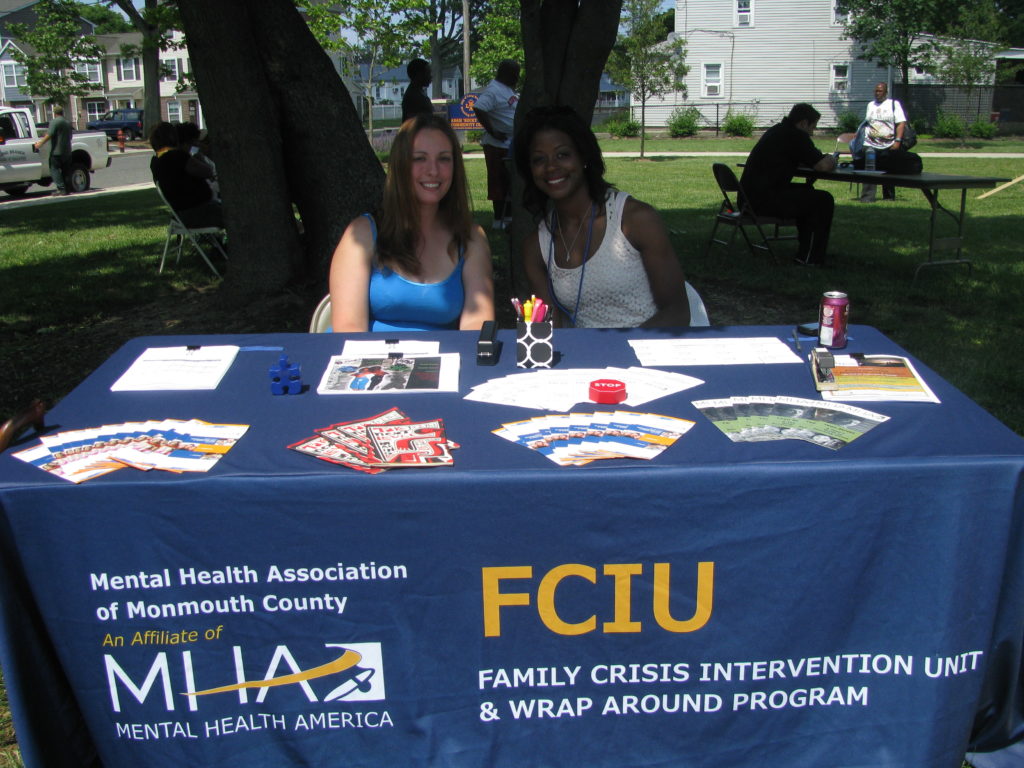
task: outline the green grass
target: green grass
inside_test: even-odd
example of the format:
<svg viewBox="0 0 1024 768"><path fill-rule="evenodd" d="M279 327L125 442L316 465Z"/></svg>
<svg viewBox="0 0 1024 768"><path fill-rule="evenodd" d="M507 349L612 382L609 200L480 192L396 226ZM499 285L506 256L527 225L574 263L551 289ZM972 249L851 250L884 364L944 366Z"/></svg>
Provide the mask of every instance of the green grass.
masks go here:
<svg viewBox="0 0 1024 768"><path fill-rule="evenodd" d="M645 144L645 154L660 152L749 152L760 135L760 131L751 138L720 137L716 138L706 133L696 137L674 139L661 137L652 137L649 131ZM1024 141L1019 137L1006 137L989 140L968 139L965 145L956 140L922 138L912 151L919 154L976 152L993 153L1024 153ZM602 139L602 149L607 152L640 152L640 139ZM824 152L833 152L836 144L835 133L820 131L814 134L815 144Z"/></svg>
<svg viewBox="0 0 1024 768"><path fill-rule="evenodd" d="M0 265L5 285L0 291L0 328L7 330L32 329L43 334L71 322L81 322L172 293L192 285L204 273L191 269L194 259L188 260L185 270L171 269L163 275L156 274L168 219L154 189L79 199L0 212L0 227L4 237L0 246Z"/></svg>
<svg viewBox="0 0 1024 768"><path fill-rule="evenodd" d="M645 154L655 154L662 152L749 152L760 135L758 131L753 138L714 137L713 133L704 132L697 136L685 138L666 138L662 131L656 133L649 130L645 144ZM913 151L917 153L1024 153L1024 137L999 137L992 140L968 139L964 145L957 140L922 137ZM602 138L601 143L604 152L640 152L640 138L626 138L622 139ZM834 152L836 141L836 133L829 131L817 131L814 137L816 145L824 152ZM483 153L479 143L466 143L465 150L471 153Z"/></svg>
<svg viewBox="0 0 1024 768"><path fill-rule="evenodd" d="M861 205L846 184L819 182L817 186L833 193L837 204L829 250L837 256L834 268L813 271L787 262L777 266L750 256L739 240L730 254L717 245L706 258L704 251L720 195L711 180L710 161L704 158L667 158L644 161L612 158L607 161L609 180L659 209L672 230L675 244L689 279L700 290L702 284L732 285L766 297L806 301L806 315L792 318L792 323L815 320L818 299L824 290L843 290L851 296L851 322L876 326L1018 432L1024 435L1024 404L1021 399L1024 363L1012 349L1019 347L1015 332L1024 317L1024 262L1021 245L1024 240L1024 184L1018 184L981 201L975 197L985 190L968 192L964 256L974 261L972 273L962 266L934 267L923 270L915 286L912 281L916 266L927 258L928 205L920 191L901 189L895 202ZM1012 178L1024 173L1024 160L931 159L925 165L929 172ZM940 201L958 211L960 192L943 192ZM939 235L954 235L952 221L939 220ZM779 250L787 257L793 253L792 244L782 243Z"/></svg>

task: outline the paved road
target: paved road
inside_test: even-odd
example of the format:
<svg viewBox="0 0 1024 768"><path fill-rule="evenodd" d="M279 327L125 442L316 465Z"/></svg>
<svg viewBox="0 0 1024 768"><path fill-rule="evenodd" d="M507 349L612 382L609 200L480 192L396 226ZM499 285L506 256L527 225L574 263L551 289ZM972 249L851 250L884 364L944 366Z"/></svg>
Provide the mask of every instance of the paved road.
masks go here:
<svg viewBox="0 0 1024 768"><path fill-rule="evenodd" d="M115 150L111 155L112 161L109 167L97 170L92 176L92 183L89 191L66 197L51 197L52 187L33 186L25 196L15 199L0 192L0 211L13 208L44 204L55 204L78 197L92 196L153 186L149 165L152 154L152 150L129 150L122 154Z"/></svg>

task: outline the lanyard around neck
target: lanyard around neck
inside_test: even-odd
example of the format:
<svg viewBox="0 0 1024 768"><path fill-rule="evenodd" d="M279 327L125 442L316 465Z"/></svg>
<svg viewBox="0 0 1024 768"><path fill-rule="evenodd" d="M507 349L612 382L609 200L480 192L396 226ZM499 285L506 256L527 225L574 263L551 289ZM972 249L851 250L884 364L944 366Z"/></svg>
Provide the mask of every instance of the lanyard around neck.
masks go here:
<svg viewBox="0 0 1024 768"><path fill-rule="evenodd" d="M554 231L558 225L557 212L553 210L549 230L548 281L550 294L556 305L565 316L569 317L571 323L574 328L579 310L586 267L590 251L592 236L597 210L596 204L592 202L590 208L590 216L586 241L576 299L573 311L571 315L564 305L560 302L553 285L552 274L554 259L555 242Z"/></svg>

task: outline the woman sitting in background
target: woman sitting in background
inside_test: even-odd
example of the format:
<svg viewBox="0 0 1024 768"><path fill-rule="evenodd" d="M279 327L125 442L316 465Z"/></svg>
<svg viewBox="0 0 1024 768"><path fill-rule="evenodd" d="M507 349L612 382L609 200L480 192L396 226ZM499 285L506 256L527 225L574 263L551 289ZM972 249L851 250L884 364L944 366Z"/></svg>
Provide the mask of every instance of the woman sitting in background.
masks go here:
<svg viewBox="0 0 1024 768"><path fill-rule="evenodd" d="M334 253L329 276L333 331L479 329L484 321L494 319L492 272L489 244L481 228L472 222L466 178L458 140L445 119L423 114L404 122L392 146L383 199L377 220L365 213L349 224Z"/></svg>
<svg viewBox="0 0 1024 768"><path fill-rule="evenodd" d="M537 233L527 238L523 252L524 267L533 293L555 308L555 324L588 327L689 326L690 312L683 272L659 214L651 207L614 188L604 178L605 167L595 135L570 107L545 107L531 110L514 142L516 166L525 183L523 205L539 219Z"/></svg>
<svg viewBox="0 0 1024 768"><path fill-rule="evenodd" d="M174 125L162 121L154 127L150 135L150 143L156 153L151 161L151 171L154 179L167 201L188 228L223 227L222 209L219 202L215 200L207 180L214 176L212 169L181 148L179 135Z"/></svg>

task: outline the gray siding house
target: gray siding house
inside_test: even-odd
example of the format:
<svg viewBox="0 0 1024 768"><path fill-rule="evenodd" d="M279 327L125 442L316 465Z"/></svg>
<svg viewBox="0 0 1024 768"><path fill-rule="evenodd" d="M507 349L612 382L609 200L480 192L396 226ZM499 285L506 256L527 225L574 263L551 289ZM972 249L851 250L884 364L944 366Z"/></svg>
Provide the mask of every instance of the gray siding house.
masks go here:
<svg viewBox="0 0 1024 768"><path fill-rule="evenodd" d="M708 124L717 125L730 110L750 114L761 127L777 122L795 102L810 102L822 113L821 126L833 126L842 112L863 113L877 81L892 83L889 70L855 58L853 41L843 40L843 19L836 14L834 0L676 0L675 34L687 42L686 62L691 68L686 78L687 94L672 94L659 102L648 102L648 124L662 124L676 106L697 106Z"/></svg>

